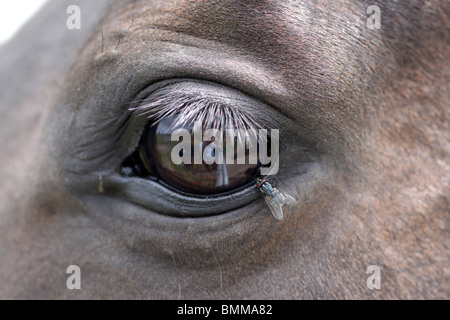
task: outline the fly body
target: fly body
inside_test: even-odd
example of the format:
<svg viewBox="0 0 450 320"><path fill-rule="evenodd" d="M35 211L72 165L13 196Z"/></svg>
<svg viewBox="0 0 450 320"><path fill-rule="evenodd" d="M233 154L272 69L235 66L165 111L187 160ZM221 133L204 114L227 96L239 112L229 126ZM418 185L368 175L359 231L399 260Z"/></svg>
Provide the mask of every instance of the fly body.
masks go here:
<svg viewBox="0 0 450 320"><path fill-rule="evenodd" d="M297 201L284 190L273 187L271 183L270 183L264 178L256 178L256 188L260 190L264 197L265 201L274 217L279 220L282 220L284 216L282 208L284 204L293 204Z"/></svg>

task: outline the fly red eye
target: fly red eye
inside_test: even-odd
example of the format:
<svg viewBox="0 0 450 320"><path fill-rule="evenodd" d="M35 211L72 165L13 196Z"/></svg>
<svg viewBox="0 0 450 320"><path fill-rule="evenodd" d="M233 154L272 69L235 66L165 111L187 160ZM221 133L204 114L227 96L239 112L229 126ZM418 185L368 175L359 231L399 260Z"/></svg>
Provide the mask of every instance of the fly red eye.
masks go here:
<svg viewBox="0 0 450 320"><path fill-rule="evenodd" d="M199 141L195 139L192 126L178 127L176 129L186 129L190 137L190 150L176 149L180 141L172 141L172 135L174 131L171 127L176 119L174 116L166 116L154 125L148 125L140 143L139 160L143 162L141 168L146 168L147 174L153 175L170 186L185 192L196 194L215 194L233 190L244 186L253 181L259 172L260 164L249 164L249 149L247 145L245 150L246 158L246 164L237 164L235 148L227 148L226 135L223 133L222 161L216 161L211 164L205 163L205 157L217 159L214 141ZM176 164L173 158L174 149L177 156L181 157L191 154L191 160ZM226 161L227 152L231 152L235 155L233 164ZM195 164L195 153L202 156L201 163Z"/></svg>

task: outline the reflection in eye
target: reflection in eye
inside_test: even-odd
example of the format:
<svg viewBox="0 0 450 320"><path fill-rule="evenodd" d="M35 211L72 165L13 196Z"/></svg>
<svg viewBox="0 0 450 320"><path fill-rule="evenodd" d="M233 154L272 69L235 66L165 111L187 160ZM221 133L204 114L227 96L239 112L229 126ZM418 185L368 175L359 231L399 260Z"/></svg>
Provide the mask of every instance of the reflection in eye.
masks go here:
<svg viewBox="0 0 450 320"><path fill-rule="evenodd" d="M186 192L204 194L213 194L228 191L242 186L248 183L256 177L259 168L259 164L237 164L235 149L231 150L227 149L226 138L224 133L223 141L225 141L221 151L215 141L201 141L199 144L194 138L194 132L192 124L184 127L191 135L190 144L191 150L180 149L177 154L181 157L191 154L190 160L179 164L175 164L172 158L172 153L180 141L171 141L172 132L174 131L171 127L176 117L170 116L163 119L153 126L150 125L144 133L141 143L141 158L145 167L150 169L150 172L154 172L158 177L169 185ZM233 152L235 162L232 164L227 164L225 160L227 152ZM199 159L195 159L195 154L203 156ZM248 157L249 148L247 146L246 151L246 156ZM221 158L219 160L216 155Z"/></svg>
<svg viewBox="0 0 450 320"><path fill-rule="evenodd" d="M249 129L257 128L258 124L230 106L219 105L200 99L176 101L169 102L163 99L132 110L142 112L150 120L142 136L137 151L123 163L122 173L157 179L178 190L193 194L217 194L234 190L253 183L259 172L261 166L256 156L251 156L257 154L259 139ZM209 129L217 130L217 134L208 138L202 135ZM178 139L175 134L175 140L172 134L182 129L185 134ZM174 155L184 161L174 161Z"/></svg>

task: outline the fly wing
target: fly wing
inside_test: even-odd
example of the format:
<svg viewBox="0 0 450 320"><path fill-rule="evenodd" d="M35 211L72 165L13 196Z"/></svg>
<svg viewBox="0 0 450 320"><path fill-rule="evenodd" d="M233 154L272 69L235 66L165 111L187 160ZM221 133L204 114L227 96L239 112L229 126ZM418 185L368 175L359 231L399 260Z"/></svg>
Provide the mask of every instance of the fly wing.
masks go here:
<svg viewBox="0 0 450 320"><path fill-rule="evenodd" d="M284 190L275 188L275 191L278 197L279 196L281 199L282 205L286 204L289 205L295 204L297 202L295 198L290 195Z"/></svg>
<svg viewBox="0 0 450 320"><path fill-rule="evenodd" d="M282 205L283 205L281 197L280 198L277 194L276 196L272 197L265 196L264 198L266 203L268 206L271 212L276 219L281 220L283 219L283 214Z"/></svg>
<svg viewBox="0 0 450 320"><path fill-rule="evenodd" d="M271 212L276 219L281 220L282 220L284 216L283 213L283 209L282 208L284 204L290 205L296 203L296 199L290 195L285 191L281 189L274 188L275 194L275 196L271 197L266 196L264 197L267 204Z"/></svg>

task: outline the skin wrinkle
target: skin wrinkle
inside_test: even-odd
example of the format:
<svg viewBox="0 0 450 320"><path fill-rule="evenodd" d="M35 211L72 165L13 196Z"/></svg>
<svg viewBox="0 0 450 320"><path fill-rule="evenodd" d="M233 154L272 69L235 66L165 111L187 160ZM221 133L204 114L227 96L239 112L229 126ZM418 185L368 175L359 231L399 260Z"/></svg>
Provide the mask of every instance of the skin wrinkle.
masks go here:
<svg viewBox="0 0 450 320"><path fill-rule="evenodd" d="M177 264L175 260L175 258L172 252L172 256L174 267L175 265L178 281L178 300L181 300L181 290L180 275Z"/></svg>
<svg viewBox="0 0 450 320"><path fill-rule="evenodd" d="M210 248L210 250L211 252L214 257L215 261L216 261L219 272L220 284L220 288L222 291L223 287L223 280L221 266L219 261L217 257L212 248Z"/></svg>
<svg viewBox="0 0 450 320"><path fill-rule="evenodd" d="M84 25L77 41L58 27L48 43L67 44L66 49L43 50L34 54L47 63L34 63L27 76L19 67L41 36L22 36L10 47L11 55L20 57L12 69L0 72L0 81L7 89L0 99L1 186L0 199L0 298L177 298L182 287L183 298L280 299L321 298L448 298L448 242L449 146L447 105L449 100L448 30L445 26L448 4L434 5L430 1L374 2L382 8L382 30L370 30L365 27L367 2L227 1L140 1L117 1L92 13L99 24ZM174 78L200 79L236 89L296 122L289 130L313 143L313 164L300 174L302 167L287 167L274 179L299 197L297 206L286 211L285 220L277 224L260 201L215 217L176 219L136 206L111 195L111 170L131 151L124 148L104 153L111 145L106 133L94 130L120 121L130 102L153 82ZM84 159L105 155L97 164L92 183L78 184L65 168L81 172L82 164L70 155L79 146ZM82 291L65 290L64 269L75 262L82 270ZM374 263L382 268L382 290L368 290L366 268ZM47 12L64 12L69 2L51 3ZM53 20L42 14L32 29L51 25ZM97 194L99 173L103 176L104 195ZM12 59L1 50L1 68ZM131 146L139 137L139 133L127 138ZM90 2L79 2L89 10Z"/></svg>

